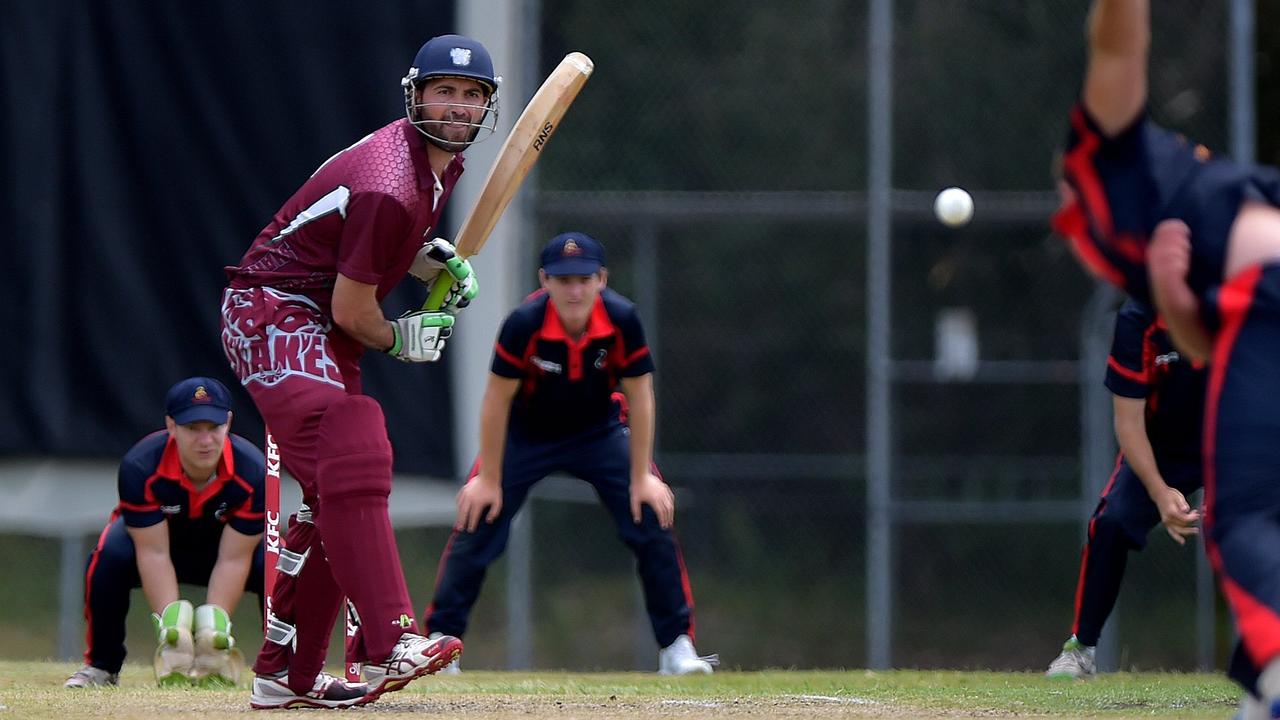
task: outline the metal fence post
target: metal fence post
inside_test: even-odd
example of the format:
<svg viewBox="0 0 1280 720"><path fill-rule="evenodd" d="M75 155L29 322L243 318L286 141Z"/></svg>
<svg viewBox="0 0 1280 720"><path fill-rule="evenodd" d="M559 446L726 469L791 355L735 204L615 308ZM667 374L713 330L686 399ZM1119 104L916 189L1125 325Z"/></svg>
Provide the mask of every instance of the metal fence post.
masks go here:
<svg viewBox="0 0 1280 720"><path fill-rule="evenodd" d="M892 612L892 558L891 469L892 437L891 414L891 277L892 89L892 0L872 0L868 28L869 97L868 102L869 141L867 287L867 473L867 540L866 579L867 665L875 670L891 666Z"/></svg>

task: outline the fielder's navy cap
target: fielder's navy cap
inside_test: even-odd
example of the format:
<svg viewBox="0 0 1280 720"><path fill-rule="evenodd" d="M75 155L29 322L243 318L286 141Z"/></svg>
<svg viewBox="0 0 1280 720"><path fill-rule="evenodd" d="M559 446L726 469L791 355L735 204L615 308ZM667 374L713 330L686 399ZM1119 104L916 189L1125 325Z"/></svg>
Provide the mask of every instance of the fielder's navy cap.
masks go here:
<svg viewBox="0 0 1280 720"><path fill-rule="evenodd" d="M565 232L551 239L543 249L541 255L541 268L550 276L592 275L600 270L605 264L605 256L603 246L593 238L581 232Z"/></svg>
<svg viewBox="0 0 1280 720"><path fill-rule="evenodd" d="M230 409L230 393L224 385L215 379L206 377L191 377L177 383L168 392L166 399L166 414L178 424L183 425L201 421L211 422L220 425L228 422Z"/></svg>

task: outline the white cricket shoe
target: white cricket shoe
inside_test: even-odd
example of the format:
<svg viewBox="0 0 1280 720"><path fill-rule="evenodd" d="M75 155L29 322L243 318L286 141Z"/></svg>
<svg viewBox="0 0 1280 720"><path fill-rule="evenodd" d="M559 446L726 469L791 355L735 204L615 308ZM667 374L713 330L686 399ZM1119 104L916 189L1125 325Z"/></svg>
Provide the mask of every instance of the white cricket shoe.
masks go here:
<svg viewBox="0 0 1280 720"><path fill-rule="evenodd" d="M1271 720L1272 715L1267 705L1262 701L1253 696L1250 692L1245 691L1241 698L1237 713L1232 720Z"/></svg>
<svg viewBox="0 0 1280 720"><path fill-rule="evenodd" d="M86 665L72 673L65 682L63 687L78 689L82 688L95 687L118 686L119 673L111 673L90 665Z"/></svg>
<svg viewBox="0 0 1280 720"><path fill-rule="evenodd" d="M1083 679L1090 678L1096 675L1095 646L1082 645L1074 635L1063 645L1061 654L1053 660L1046 671L1045 676L1051 678L1060 678Z"/></svg>
<svg viewBox="0 0 1280 720"><path fill-rule="evenodd" d="M463 646L462 641L453 636L443 635L433 638L424 637L415 633L404 632L388 657L383 663L368 663L364 665L364 676L370 687L369 702L375 700L384 693L398 691L415 678L441 671L460 656Z"/></svg>
<svg viewBox="0 0 1280 720"><path fill-rule="evenodd" d="M660 650L659 655L659 674L666 675L711 674L714 667L719 665L719 655L698 656L689 635L682 634L669 646Z"/></svg>
<svg viewBox="0 0 1280 720"><path fill-rule="evenodd" d="M296 707L325 708L341 708L365 704L369 686L363 683L351 683L325 672L319 673L311 691L301 695L296 694L289 686L287 672L276 675L256 675L252 683L251 705L252 709L284 709Z"/></svg>

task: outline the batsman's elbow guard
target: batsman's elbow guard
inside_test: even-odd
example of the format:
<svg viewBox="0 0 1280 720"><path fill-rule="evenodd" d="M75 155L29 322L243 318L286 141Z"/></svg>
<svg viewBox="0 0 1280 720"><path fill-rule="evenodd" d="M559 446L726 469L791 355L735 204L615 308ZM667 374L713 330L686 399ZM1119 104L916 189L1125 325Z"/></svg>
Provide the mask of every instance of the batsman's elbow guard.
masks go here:
<svg viewBox="0 0 1280 720"><path fill-rule="evenodd" d="M229 615L226 610L215 604L205 604L196 608L194 618L194 634L197 647L207 646L217 650L226 650L234 647L235 642L232 633L232 625Z"/></svg>

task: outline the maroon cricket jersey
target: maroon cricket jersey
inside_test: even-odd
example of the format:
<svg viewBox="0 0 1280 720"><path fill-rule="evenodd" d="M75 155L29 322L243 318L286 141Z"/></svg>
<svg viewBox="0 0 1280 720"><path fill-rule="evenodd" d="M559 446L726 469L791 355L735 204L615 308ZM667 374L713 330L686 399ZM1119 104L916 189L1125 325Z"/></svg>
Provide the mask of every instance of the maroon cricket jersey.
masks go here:
<svg viewBox="0 0 1280 720"><path fill-rule="evenodd" d="M254 241L238 265L225 268L232 288L266 287L311 298L327 317L338 272L355 281L377 286L377 298L381 301L406 274L417 252L438 222L442 209L463 170L461 156L455 156L440 180L442 192L435 201L435 178L430 167L424 137L403 118L381 128L326 161L281 208Z"/></svg>

